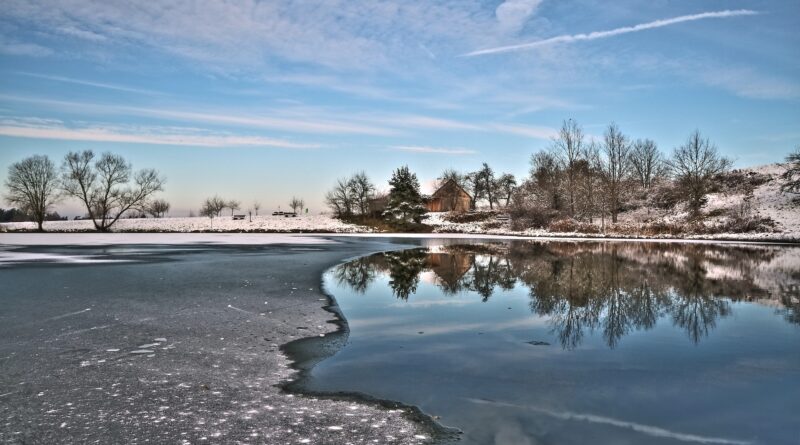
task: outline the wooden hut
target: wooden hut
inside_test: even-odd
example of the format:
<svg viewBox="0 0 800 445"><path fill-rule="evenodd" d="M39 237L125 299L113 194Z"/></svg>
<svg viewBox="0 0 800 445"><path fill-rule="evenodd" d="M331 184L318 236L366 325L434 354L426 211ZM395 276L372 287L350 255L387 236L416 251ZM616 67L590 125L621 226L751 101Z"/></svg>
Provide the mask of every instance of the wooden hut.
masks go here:
<svg viewBox="0 0 800 445"><path fill-rule="evenodd" d="M464 212L471 210L473 199L471 195L454 181L451 179L442 184L431 196L426 203L427 210L431 212L447 212L451 211Z"/></svg>

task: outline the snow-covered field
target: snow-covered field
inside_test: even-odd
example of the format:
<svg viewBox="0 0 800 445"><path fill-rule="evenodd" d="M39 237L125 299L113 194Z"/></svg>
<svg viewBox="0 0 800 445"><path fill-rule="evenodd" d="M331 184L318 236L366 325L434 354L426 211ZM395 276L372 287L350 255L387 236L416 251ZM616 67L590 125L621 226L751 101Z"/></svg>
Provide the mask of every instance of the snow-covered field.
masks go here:
<svg viewBox="0 0 800 445"><path fill-rule="evenodd" d="M342 222L327 215L304 215L291 218L267 215L269 216L254 216L251 223L250 219L240 220L233 220L229 215L211 219L204 217L190 217L131 219L121 219L111 228L116 232L273 232L314 232L337 233L358 233L372 231L368 228ZM92 221L88 220L45 222L44 227L45 231L64 232L82 232L94 230ZM29 221L20 223L5 223L0 226L10 231L35 230L35 225Z"/></svg>

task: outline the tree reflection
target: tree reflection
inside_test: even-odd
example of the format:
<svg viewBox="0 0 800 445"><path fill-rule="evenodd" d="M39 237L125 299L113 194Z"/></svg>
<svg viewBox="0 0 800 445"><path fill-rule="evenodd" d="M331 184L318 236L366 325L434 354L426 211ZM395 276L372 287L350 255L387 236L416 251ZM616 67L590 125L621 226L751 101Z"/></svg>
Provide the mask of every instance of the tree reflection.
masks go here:
<svg viewBox="0 0 800 445"><path fill-rule="evenodd" d="M531 312L548 319L553 333L564 349L574 349L580 345L588 332L598 332L610 348L615 348L625 336L633 332L652 329L660 318L666 318L683 330L691 341L697 343L713 330L718 319L731 315L731 301L774 301L788 322L800 324L800 278L797 274L783 275L781 280L755 280L756 274L763 272L764 265L779 252L778 248L766 246L718 247L707 245L594 242L518 242L442 246L432 250L421 248L373 255L334 268L333 277L340 283L348 283L356 292L365 293L378 274L387 274L394 296L407 301L417 290L422 272L431 272L435 283L445 294L474 293L485 302L496 292L523 286L529 290ZM756 282L769 282L775 285L767 289L760 287Z"/></svg>
<svg viewBox="0 0 800 445"><path fill-rule="evenodd" d="M392 289L395 296L400 299L407 300L411 294L415 293L419 282L419 275L425 268L428 254L426 249L409 249L409 250L389 252L382 254L385 260L387 265L390 278L389 284Z"/></svg>
<svg viewBox="0 0 800 445"><path fill-rule="evenodd" d="M340 285L347 283L356 293L363 294L376 277L379 271L374 267L374 262L371 257L363 257L356 260L348 262L334 268L332 272L334 277Z"/></svg>

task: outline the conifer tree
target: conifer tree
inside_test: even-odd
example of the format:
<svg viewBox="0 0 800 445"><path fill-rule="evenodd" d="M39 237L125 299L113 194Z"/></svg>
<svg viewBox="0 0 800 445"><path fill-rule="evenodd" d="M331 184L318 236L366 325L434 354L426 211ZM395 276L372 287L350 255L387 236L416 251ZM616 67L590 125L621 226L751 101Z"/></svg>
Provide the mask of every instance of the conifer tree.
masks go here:
<svg viewBox="0 0 800 445"><path fill-rule="evenodd" d="M406 165L394 171L389 182L391 189L389 193L389 201L383 215L389 219L405 223L412 222L420 222L422 215L426 212L423 202L419 182L415 174L410 172Z"/></svg>

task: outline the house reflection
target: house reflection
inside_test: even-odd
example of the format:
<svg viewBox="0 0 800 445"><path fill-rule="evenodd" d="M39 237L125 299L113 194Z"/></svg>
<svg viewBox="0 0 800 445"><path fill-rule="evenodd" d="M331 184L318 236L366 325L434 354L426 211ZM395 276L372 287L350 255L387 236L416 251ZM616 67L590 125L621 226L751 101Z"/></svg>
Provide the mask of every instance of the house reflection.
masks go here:
<svg viewBox="0 0 800 445"><path fill-rule="evenodd" d="M732 301L755 301L769 304L784 314L786 321L800 324L800 274L795 270L770 270L773 258L788 251L774 246L715 246L700 244L680 244L516 241L507 243L462 244L388 252L362 258L336 267L332 272L335 279L359 293L367 293L370 286L380 275L385 275L394 295L406 301L416 293L423 273L433 276L436 286L446 295L474 293L487 302L494 293L523 286L529 290L531 311L548 319L563 348L572 349L579 345L587 332L600 332L609 347L614 348L624 336L633 331L652 329L660 317L667 317L695 343L706 337L720 319L730 315Z"/></svg>

